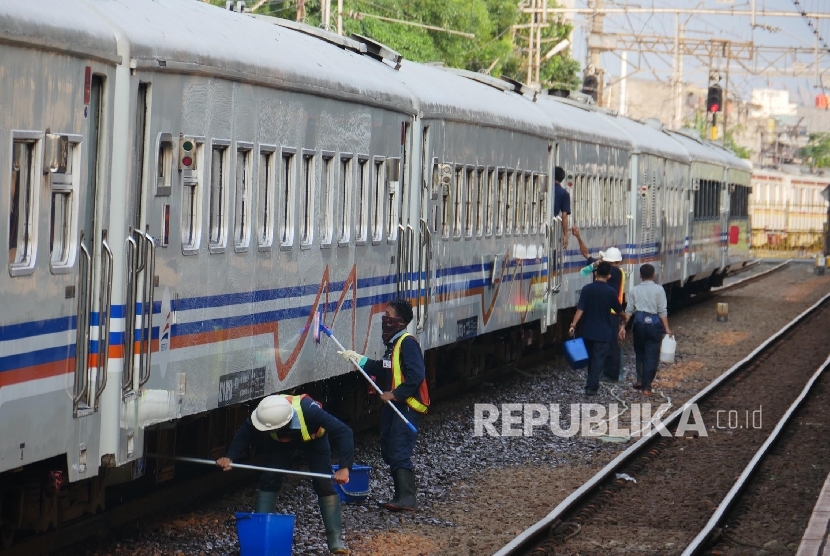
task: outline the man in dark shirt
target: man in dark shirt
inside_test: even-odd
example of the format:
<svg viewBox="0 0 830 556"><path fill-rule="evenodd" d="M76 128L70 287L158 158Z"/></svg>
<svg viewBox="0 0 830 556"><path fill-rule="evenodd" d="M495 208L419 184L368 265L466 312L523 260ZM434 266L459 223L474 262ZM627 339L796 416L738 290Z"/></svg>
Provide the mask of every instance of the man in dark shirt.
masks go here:
<svg viewBox="0 0 830 556"><path fill-rule="evenodd" d="M607 282L617 293L618 300L622 305L624 301L625 281L625 272L620 268L622 263L622 255L618 248L612 247L604 252L600 251L598 259L591 256L588 248L582 239L578 229L575 225L572 229L573 236L577 239L581 253L586 258L588 265L597 266L601 260L611 264L611 273ZM622 367L622 354L618 339L615 335L612 339L601 380L615 382L619 380ZM619 325L619 320L612 310L612 325ZM584 268L581 274L586 275Z"/></svg>
<svg viewBox="0 0 830 556"><path fill-rule="evenodd" d="M568 242L568 234L570 229L569 224L569 216L571 212L570 199L570 193L560 184L566 179L566 173L563 168L556 166L555 171L554 198L554 204L553 217L561 215L562 223L562 238L563 248L567 248Z"/></svg>
<svg viewBox="0 0 830 556"><path fill-rule="evenodd" d="M429 403L423 354L416 338L406 332L406 328L413 318L412 305L406 299L399 299L388 304L382 320L382 339L387 348L382 360L371 360L362 355L350 350L339 352L345 359L357 361L368 374L377 376L379 385L385 389L380 398L385 402L393 403L417 430L421 416L427 412ZM386 508L393 511L417 509L414 470L411 458L417 438L417 432L412 432L387 403L382 410L380 427L381 441L381 454L394 479L395 493L393 500L380 504Z"/></svg>
<svg viewBox="0 0 830 556"><path fill-rule="evenodd" d="M596 395L599 385L599 377L605 366L606 360L613 336L620 334L620 330L624 329L626 318L616 293L607 283L610 276L611 265L607 262L600 262L596 270L596 280L583 288L581 292L575 315L569 330L570 335L574 335L576 325L584 315L584 320L582 330L582 336L589 354L589 368L585 391L587 395ZM623 324L616 325L611 313L612 308L618 314Z"/></svg>
<svg viewBox="0 0 830 556"><path fill-rule="evenodd" d="M338 484L348 483L354 455L353 433L349 427L323 410L320 404L304 394L295 396L274 395L264 398L257 408L238 430L225 456L216 461L216 465L227 471L231 470L233 462L254 442L264 442L266 465L273 468L285 469L290 468L295 450L299 448L304 452L310 471L330 475L332 471L331 452L328 438L330 434L336 439L340 453L340 465L332 480ZM342 540L342 521L340 499L330 480L314 478L311 483L317 495L326 534L328 547L332 554L349 554ZM260 478L255 505L255 513L272 513L274 509L284 475L265 471Z"/></svg>

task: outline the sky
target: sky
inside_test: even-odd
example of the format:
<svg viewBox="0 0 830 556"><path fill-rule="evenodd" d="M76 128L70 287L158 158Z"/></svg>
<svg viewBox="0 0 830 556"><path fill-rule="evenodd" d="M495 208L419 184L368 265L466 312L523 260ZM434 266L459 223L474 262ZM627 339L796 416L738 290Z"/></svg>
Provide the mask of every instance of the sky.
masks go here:
<svg viewBox="0 0 830 556"><path fill-rule="evenodd" d="M796 47L815 48L815 35L803 17L758 17L755 24L781 28L776 32L757 28L753 30L749 16L680 14L680 20L685 29L684 36L705 39L713 36L744 42L753 41L755 45ZM819 50L824 53L819 65L821 72L825 72L824 81L825 91L816 84L814 73L800 77L778 77L739 75L737 71L730 71L729 85L730 94L749 101L754 88L789 89L791 102L813 105L815 96L824 92L830 95L830 53L819 41ZM675 38L677 26L674 14L632 14L606 16L603 29L610 33L660 35ZM747 10L751 8L751 0L605 0L606 7L702 8ZM673 57L628 52L629 76L637 78L671 80ZM830 14L830 0L755 0L757 9L793 12L807 11ZM586 30L591 26L587 15L576 15L572 55L584 66L586 57ZM701 65L695 58L688 56L684 58L684 82L707 87L708 68ZM603 53L602 64L606 71L608 81L616 81L620 74L621 62L619 52ZM823 42L830 46L830 19L812 20ZM588 0L569 0L577 8L588 8ZM814 53L801 58L802 62L814 60ZM559 0L560 5L566 5L568 0ZM797 60L790 60L788 66L792 67ZM731 68L739 70L733 62Z"/></svg>

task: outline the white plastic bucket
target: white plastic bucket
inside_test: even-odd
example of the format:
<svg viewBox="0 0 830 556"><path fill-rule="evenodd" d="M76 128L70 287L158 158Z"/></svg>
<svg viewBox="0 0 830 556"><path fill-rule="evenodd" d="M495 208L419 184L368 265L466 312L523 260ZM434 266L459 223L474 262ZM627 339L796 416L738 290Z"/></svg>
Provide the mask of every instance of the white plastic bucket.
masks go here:
<svg viewBox="0 0 830 556"><path fill-rule="evenodd" d="M675 359L676 345L676 341L674 337L669 335L665 335L663 341L662 339L660 354L660 361L664 363L674 363Z"/></svg>

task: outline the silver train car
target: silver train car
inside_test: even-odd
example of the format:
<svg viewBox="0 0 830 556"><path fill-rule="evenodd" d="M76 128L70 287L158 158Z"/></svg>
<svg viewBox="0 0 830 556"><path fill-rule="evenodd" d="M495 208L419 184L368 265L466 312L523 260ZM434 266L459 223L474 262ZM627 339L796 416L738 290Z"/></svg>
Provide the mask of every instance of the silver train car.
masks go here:
<svg viewBox="0 0 830 556"><path fill-rule="evenodd" d="M619 246L633 285L638 263L654 262L667 289L679 295L708 288L732 266L744 264L747 251L731 240L731 225L741 229L748 182L748 166L723 149L576 102L545 96L518 83L404 60L395 51L363 37L346 38L291 22L224 11L192 0L37 0L0 4L0 99L0 211L9 225L0 228L0 239L8 248L7 272L0 273L4 310L0 316L0 532L6 545L20 532L42 532L103 509L106 489L132 481L163 482L176 474L172 461L147 461L146 453L221 456L253 399L302 386L352 423L376 419L380 404L311 328L317 314L349 348L380 354L380 317L386 302L402 295L412 300L417 315L410 328L426 351L428 381L437 392L450 391L560 339L586 279L577 272L584 262L573 242L563 246L561 217L552 214L554 166L566 168L574 222L593 251Z"/></svg>

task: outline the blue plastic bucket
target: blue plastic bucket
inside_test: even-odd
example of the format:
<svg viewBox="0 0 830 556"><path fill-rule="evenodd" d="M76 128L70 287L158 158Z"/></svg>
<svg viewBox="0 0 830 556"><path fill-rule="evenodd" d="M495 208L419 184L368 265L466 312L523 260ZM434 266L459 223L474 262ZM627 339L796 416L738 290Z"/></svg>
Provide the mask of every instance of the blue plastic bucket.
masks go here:
<svg viewBox="0 0 830 556"><path fill-rule="evenodd" d="M571 368L575 370L583 368L588 365L588 354L587 349L582 338L575 338L575 339L564 342L564 355Z"/></svg>
<svg viewBox="0 0 830 556"><path fill-rule="evenodd" d="M344 485L334 484L335 488L339 495L342 502L347 503L355 503L365 501L369 494L369 482L371 467L369 466L354 464L351 470L348 483ZM335 472L339 469L339 465L332 465Z"/></svg>
<svg viewBox="0 0 830 556"><path fill-rule="evenodd" d="M269 513L257 513L237 512L235 516L241 556L291 556L292 550L295 516Z"/></svg>

